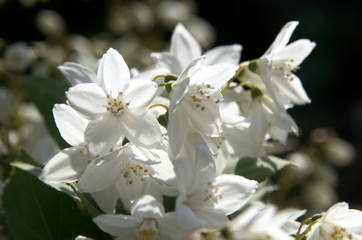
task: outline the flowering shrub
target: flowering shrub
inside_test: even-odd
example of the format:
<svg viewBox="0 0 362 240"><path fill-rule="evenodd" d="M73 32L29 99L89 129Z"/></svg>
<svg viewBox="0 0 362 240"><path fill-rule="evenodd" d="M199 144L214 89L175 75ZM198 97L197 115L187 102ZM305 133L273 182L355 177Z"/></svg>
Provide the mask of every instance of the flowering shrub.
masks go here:
<svg viewBox="0 0 362 240"><path fill-rule="evenodd" d="M144 71L130 68L117 50L109 48L100 59L96 71L76 62L66 62L58 68L70 83L65 93L66 102L54 104L53 116L61 137L69 144L58 152L43 166L39 166L24 154L21 161L13 162L14 170L3 197L5 215L10 233L17 239L49 239L57 238L62 239L109 239L113 236L117 239L284 239L362 239L362 213L357 210L350 210L347 203L341 202L333 206L325 213L317 214L300 222L296 221L305 214L305 210L291 209L278 210L276 206L263 202L264 198L272 189L263 182L287 166L295 163L268 154L268 149L275 141L285 144L290 134L298 135L298 126L286 110L311 102L296 73L304 59L310 54L316 44L304 38L288 44L291 36L298 23L294 21L286 24L263 55L257 59L240 62L242 46L238 44L217 47L203 53L198 42L182 24L176 25L171 38L170 51L150 54L155 64ZM20 190L28 182L31 187L21 190L23 194L30 194L34 199L27 207L22 205ZM33 231L28 235L29 229L17 230L17 224L20 220ZM39 209L39 215L28 214L27 208Z"/></svg>

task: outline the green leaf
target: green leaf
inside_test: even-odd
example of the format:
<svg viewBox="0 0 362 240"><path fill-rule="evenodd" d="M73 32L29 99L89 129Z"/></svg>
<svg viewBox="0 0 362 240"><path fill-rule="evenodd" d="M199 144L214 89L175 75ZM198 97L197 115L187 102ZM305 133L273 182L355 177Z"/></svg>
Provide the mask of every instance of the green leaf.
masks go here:
<svg viewBox="0 0 362 240"><path fill-rule="evenodd" d="M65 91L67 91L70 86L68 83L62 80L53 78L46 78L31 76L27 76L23 78L22 77L21 82L30 101L34 103L43 117L45 123L50 133L54 138L61 148L67 147L68 145L61 137L57 128L54 120L52 111L54 104L59 103L65 102Z"/></svg>
<svg viewBox="0 0 362 240"><path fill-rule="evenodd" d="M259 183L264 181L267 178L272 176L288 165L295 165L292 162L278 158L274 156L265 156L263 157L255 158L247 157L240 159L237 164L235 170L235 174L246 177L246 178L258 181Z"/></svg>
<svg viewBox="0 0 362 240"><path fill-rule="evenodd" d="M72 240L79 235L89 236L95 239L111 239L109 235L103 232L93 223L91 219L80 210L74 199L64 193L58 191L44 183L29 173L13 166L10 178L4 186L3 199L3 208L6 224L12 239L17 240Z"/></svg>

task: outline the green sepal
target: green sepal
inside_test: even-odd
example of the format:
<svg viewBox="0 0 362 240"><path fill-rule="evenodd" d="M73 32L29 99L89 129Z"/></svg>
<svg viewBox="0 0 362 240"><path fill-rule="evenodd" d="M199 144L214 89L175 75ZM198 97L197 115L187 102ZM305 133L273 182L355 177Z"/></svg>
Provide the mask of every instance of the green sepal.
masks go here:
<svg viewBox="0 0 362 240"><path fill-rule="evenodd" d="M165 86L166 91L170 94L172 90L172 82L170 83L166 83Z"/></svg>
<svg viewBox="0 0 362 240"><path fill-rule="evenodd" d="M257 73L258 67L258 60L255 60L251 61L248 65L248 69L253 72L256 73Z"/></svg>
<svg viewBox="0 0 362 240"><path fill-rule="evenodd" d="M157 120L158 120L159 124L166 128L167 128L168 124L168 110L166 113L159 116Z"/></svg>
<svg viewBox="0 0 362 240"><path fill-rule="evenodd" d="M164 79L164 82L167 83L170 81L176 81L178 77L179 76L173 75L166 75Z"/></svg>
<svg viewBox="0 0 362 240"><path fill-rule="evenodd" d="M263 92L257 87L253 86L251 89L251 95L253 100L255 100L260 97L263 96Z"/></svg>

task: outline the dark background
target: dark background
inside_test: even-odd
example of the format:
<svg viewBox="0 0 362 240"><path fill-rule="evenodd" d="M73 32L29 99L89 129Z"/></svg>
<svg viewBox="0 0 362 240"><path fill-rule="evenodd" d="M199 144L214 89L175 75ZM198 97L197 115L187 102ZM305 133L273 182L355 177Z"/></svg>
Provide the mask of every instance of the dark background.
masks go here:
<svg viewBox="0 0 362 240"><path fill-rule="evenodd" d="M291 39L306 38L316 42L317 46L309 57L304 62L301 69L298 73L309 96L312 100L311 104L304 106L297 106L290 113L295 119L302 131L301 139L306 138L313 129L324 127L329 127L334 129L340 137L352 143L357 151L357 157L352 165L338 169L340 183L337 188L341 200L362 204L362 97L361 93L362 47L362 3L358 1L345 0L333 1L324 0L318 1L288 0L255 0L251 1L233 0L214 1L206 0L197 0L198 10L197 14L209 22L215 27L217 34L216 45L239 43L243 45L242 61L257 58L262 55L272 42L284 24L292 20L298 20L299 24ZM40 40L44 37L39 33L34 24L34 16L41 9L54 9L62 15L66 22L69 33L79 33L91 35L105 30L106 1L78 0L55 0L48 3L40 4L33 8L23 8L15 1L9 1L0 8L0 37L10 41L28 41Z"/></svg>

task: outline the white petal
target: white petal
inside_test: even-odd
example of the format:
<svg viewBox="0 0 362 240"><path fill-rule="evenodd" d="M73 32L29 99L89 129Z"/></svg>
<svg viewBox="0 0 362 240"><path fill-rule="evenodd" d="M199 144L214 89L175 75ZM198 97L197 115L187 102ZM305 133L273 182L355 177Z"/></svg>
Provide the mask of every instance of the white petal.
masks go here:
<svg viewBox="0 0 362 240"><path fill-rule="evenodd" d="M91 193L92 196L102 210L107 213L113 213L116 206L116 205L119 195L118 191L116 189L114 183L107 188L103 190L96 192Z"/></svg>
<svg viewBox="0 0 362 240"><path fill-rule="evenodd" d="M187 77L187 78L182 81L178 82L174 85L173 86L171 98L172 99L170 109L171 107L170 111L175 111L180 103L181 103L189 89L190 78Z"/></svg>
<svg viewBox="0 0 362 240"><path fill-rule="evenodd" d="M163 206L157 199L150 195L145 195L135 200L131 207L131 213L134 217L139 219L154 218L161 218L165 213L164 207Z"/></svg>
<svg viewBox="0 0 362 240"><path fill-rule="evenodd" d="M63 139L73 146L76 146L84 143L84 133L87 123L88 125L88 120L84 119L78 112L68 105L64 104L55 104L53 111L55 122Z"/></svg>
<svg viewBox="0 0 362 240"><path fill-rule="evenodd" d="M171 74L174 74L179 75L184 69L184 68L179 61L177 57L168 52L163 52L159 53L152 53L151 56L156 62L157 66L161 68L165 68L169 69Z"/></svg>
<svg viewBox="0 0 362 240"><path fill-rule="evenodd" d="M67 98L69 105L79 112L85 117L89 119L96 119L102 116L106 112L106 108L105 106L107 98L105 93L101 87L94 83L87 83L83 84L78 84L70 89L67 93Z"/></svg>
<svg viewBox="0 0 362 240"><path fill-rule="evenodd" d="M196 185L196 187L200 187L200 182L198 182L194 181L194 169L189 160L183 157L178 157L174 159L173 158L174 169L176 176L178 189L181 195L185 196L189 193L189 189L194 185Z"/></svg>
<svg viewBox="0 0 362 240"><path fill-rule="evenodd" d="M124 215L118 214L119 215L111 214L103 214L105 215L100 215L93 219L94 222L104 231L112 235L120 237L129 237L131 233L135 233L137 228L141 223L136 220L131 216ZM123 238L126 239L128 238Z"/></svg>
<svg viewBox="0 0 362 240"><path fill-rule="evenodd" d="M119 92L125 92L128 86L130 79L130 73L129 69L122 56L114 49L110 48L103 56L100 63L97 74L99 79L103 81L105 88L110 94L115 97Z"/></svg>
<svg viewBox="0 0 362 240"><path fill-rule="evenodd" d="M282 107L278 107L278 103L268 98L263 98L263 100L261 104L263 109L263 112L265 116L272 125L288 131L290 131L295 123L293 119L291 117Z"/></svg>
<svg viewBox="0 0 362 240"><path fill-rule="evenodd" d="M283 47L284 48L289 41L290 38L294 30L298 24L298 22L296 21L290 21L292 22L288 22L281 30L270 47L269 48L265 53L264 55L268 55L272 53L276 53L280 51Z"/></svg>
<svg viewBox="0 0 362 240"><path fill-rule="evenodd" d="M154 164L150 165L150 168L152 168L154 172L152 176L153 178L157 179L166 183L171 183L171 181L175 178L175 174L173 166L171 160L170 160L168 155L167 152L164 152L164 156L161 156L160 158L161 162L157 164Z"/></svg>
<svg viewBox="0 0 362 240"><path fill-rule="evenodd" d="M164 215L164 217L158 220L157 223L161 235L161 239L168 239L175 240L184 239L184 237L190 234L191 234L191 232L181 228L178 222L176 213L174 212L169 212Z"/></svg>
<svg viewBox="0 0 362 240"><path fill-rule="evenodd" d="M220 198L216 207L224 212L228 215L234 212L244 205L250 198L255 192L259 184L256 181L250 180L240 176L234 175L230 175L224 174L226 175L221 175L216 178L213 186L218 187L222 196L221 200Z"/></svg>
<svg viewBox="0 0 362 240"><path fill-rule="evenodd" d="M178 197L176 201L176 212L178 221L180 226L184 229L188 229L192 230L200 228L204 225L204 222L199 219L192 210L192 209L182 203L182 201L180 197Z"/></svg>
<svg viewBox="0 0 362 240"><path fill-rule="evenodd" d="M326 222L327 221L332 221L334 220L346 218L347 216L348 211L349 207L348 203L344 202L340 202L333 205L333 206L329 208L324 218Z"/></svg>
<svg viewBox="0 0 362 240"><path fill-rule="evenodd" d="M286 97L288 102L286 104L290 105L290 102L300 105L308 103L312 102L311 101L304 89L301 82L299 78L293 74L292 73L293 80L288 80L283 77L280 77L272 76L272 81L273 87L275 87L276 91L280 92L276 94L281 94ZM284 106L285 108L289 107Z"/></svg>
<svg viewBox="0 0 362 240"><path fill-rule="evenodd" d="M233 127L224 127L223 130L223 136L225 136L227 140L227 143L233 150L232 156L240 158L245 157L256 157L261 156L264 154L263 145L255 141L254 139L248 131L244 129Z"/></svg>
<svg viewBox="0 0 362 240"><path fill-rule="evenodd" d="M211 151L206 147L202 145L197 144L195 147L196 147L196 154L195 165L193 169L195 177L194 176L195 181L202 185L203 186L205 186L210 182L214 181L216 172L216 169L215 162L212 155ZM192 186L196 186L195 182Z"/></svg>
<svg viewBox="0 0 362 240"><path fill-rule="evenodd" d="M136 79L130 81L129 87L126 92L125 96L130 102L129 106L128 106L131 111L138 112L141 114L145 111L155 96L155 94L157 90L157 85L153 82L150 81L146 79Z"/></svg>
<svg viewBox="0 0 362 240"><path fill-rule="evenodd" d="M101 155L106 152L111 148L115 146L118 142L124 136L121 131L121 124L120 120L121 120L118 116L114 116L110 114L106 114L103 118L97 119L89 122L85 132L85 141L89 152L91 156Z"/></svg>
<svg viewBox="0 0 362 240"><path fill-rule="evenodd" d="M97 83L98 85L98 80L96 75L95 72L88 68L83 66L80 64L72 62L67 62L62 65L57 67L63 74L71 84L73 87L77 84L84 83Z"/></svg>
<svg viewBox="0 0 362 240"><path fill-rule="evenodd" d="M232 64L237 65L239 64L242 47L241 45L237 44L232 44L234 45L220 46L216 47L204 53L206 57L204 64L207 65L213 65L217 63L228 63Z"/></svg>
<svg viewBox="0 0 362 240"><path fill-rule="evenodd" d="M196 40L190 33L182 24L178 24L175 29L172 35L171 40L171 47L170 51L172 55L177 56L180 62L182 67L185 68L191 61L200 56L201 56L201 48L197 41Z"/></svg>
<svg viewBox="0 0 362 240"><path fill-rule="evenodd" d="M362 232L362 211L356 210L349 210L347 215L346 218L334 221L333 222L342 227L347 229L351 232L361 234Z"/></svg>
<svg viewBox="0 0 362 240"><path fill-rule="evenodd" d="M107 189L110 185L114 183L120 176L121 163L121 159L117 156L120 152L112 152L106 156L92 161L88 166L80 178L78 183L81 190L87 192L96 192Z"/></svg>
<svg viewBox="0 0 362 240"><path fill-rule="evenodd" d="M232 64L224 63L220 63L211 66L207 66L196 72L191 78L190 82L191 84L202 83L209 84L219 90L220 90L223 85L233 77L238 69L238 68L239 67Z"/></svg>
<svg viewBox="0 0 362 240"><path fill-rule="evenodd" d="M222 227L226 226L229 222L229 220L223 211L222 211L218 209L208 208L208 209L204 211L196 209L194 211L196 215L199 219L204 221L204 226L202 227L209 228L215 228Z"/></svg>
<svg viewBox="0 0 362 240"><path fill-rule="evenodd" d="M137 115L130 112L125 112L121 117L122 124L119 126L122 131L127 139L137 145L144 147L156 147L160 145L162 137L160 128L156 118L151 114L147 112L141 115Z"/></svg>
<svg viewBox="0 0 362 240"><path fill-rule="evenodd" d="M254 137L256 143L262 145L264 141L268 128L268 123L263 111L261 104L257 101L253 101L250 111L248 119L251 123L250 127L249 128L250 135Z"/></svg>
<svg viewBox="0 0 362 240"><path fill-rule="evenodd" d="M183 104L184 107L187 112L187 115L192 126L198 131L202 134L209 137L218 137L222 131L222 125L219 110L219 106L215 102L211 101L204 101L200 103L201 107L193 107L194 103L190 100L189 100ZM203 110L200 109L203 107Z"/></svg>
<svg viewBox="0 0 362 240"><path fill-rule="evenodd" d="M269 133L270 135L273 139L278 141L283 144L287 144L286 143L288 136L288 131L285 130L277 127L272 126L271 128L270 126Z"/></svg>
<svg viewBox="0 0 362 240"><path fill-rule="evenodd" d="M121 178L120 179L116 181L116 186L118 191L125 210L129 210L130 206L131 203L142 196L147 194L153 196L160 201L162 201L162 196L158 193L160 192L154 191L156 189L151 188L153 180L149 177L145 177L142 181L139 177L132 177L131 179ZM128 180L132 180L132 181L131 185Z"/></svg>
<svg viewBox="0 0 362 240"><path fill-rule="evenodd" d="M190 78L203 67L203 64L205 60L205 56L201 56L197 58L196 58L189 63L185 68L178 78L177 81L177 83L181 83L179 82L186 80L184 79Z"/></svg>
<svg viewBox="0 0 362 240"><path fill-rule="evenodd" d="M290 63L294 66L297 66L301 64L308 55L309 55L316 45L316 43L311 41L307 39L302 39L295 41L279 51L277 54L273 56L273 61L289 61L289 63L292 58L294 60Z"/></svg>
<svg viewBox="0 0 362 240"><path fill-rule="evenodd" d="M77 181L79 177L83 172L87 166L89 157L84 147L76 147L66 148L57 154L47 162L43 169L40 177L46 181L55 183L66 182L72 182Z"/></svg>
<svg viewBox="0 0 362 240"><path fill-rule="evenodd" d="M168 115L169 117L168 128L168 132L170 147L175 156L178 154L186 138L189 128L189 123L188 119L185 119L185 111L181 108L174 112L170 111L169 111Z"/></svg>
<svg viewBox="0 0 362 240"><path fill-rule="evenodd" d="M132 159L145 164L155 164L160 163L160 161L159 157L154 155L152 149L143 148L132 144L129 144L130 147L126 149L123 155L125 158Z"/></svg>

